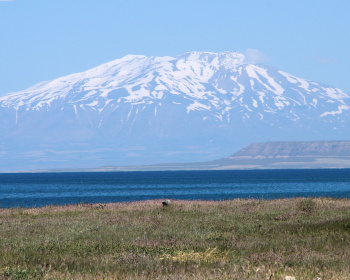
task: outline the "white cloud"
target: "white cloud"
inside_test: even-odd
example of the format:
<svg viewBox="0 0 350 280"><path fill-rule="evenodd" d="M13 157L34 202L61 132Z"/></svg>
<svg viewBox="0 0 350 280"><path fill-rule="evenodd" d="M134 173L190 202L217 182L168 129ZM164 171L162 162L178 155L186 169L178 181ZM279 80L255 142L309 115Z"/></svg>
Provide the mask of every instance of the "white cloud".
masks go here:
<svg viewBox="0 0 350 280"><path fill-rule="evenodd" d="M248 63L255 64L262 63L272 60L262 52L256 49L247 49L244 53L245 57L244 59L244 63Z"/></svg>

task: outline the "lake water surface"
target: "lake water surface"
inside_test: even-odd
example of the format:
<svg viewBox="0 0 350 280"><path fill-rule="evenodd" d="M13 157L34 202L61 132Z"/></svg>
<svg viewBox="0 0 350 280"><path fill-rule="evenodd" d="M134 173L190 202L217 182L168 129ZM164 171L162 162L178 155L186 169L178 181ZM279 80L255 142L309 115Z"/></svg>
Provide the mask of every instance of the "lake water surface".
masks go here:
<svg viewBox="0 0 350 280"><path fill-rule="evenodd" d="M11 207L38 207L46 205L61 205L74 204L82 202L99 203L133 201L168 198L172 199L201 200L221 200L239 198L263 198L268 199L294 197L343 197L350 198L350 169L330 169L326 170L278 170L212 171L166 171L144 172L100 172L68 173L32 173L0 174L0 207L6 208Z"/></svg>

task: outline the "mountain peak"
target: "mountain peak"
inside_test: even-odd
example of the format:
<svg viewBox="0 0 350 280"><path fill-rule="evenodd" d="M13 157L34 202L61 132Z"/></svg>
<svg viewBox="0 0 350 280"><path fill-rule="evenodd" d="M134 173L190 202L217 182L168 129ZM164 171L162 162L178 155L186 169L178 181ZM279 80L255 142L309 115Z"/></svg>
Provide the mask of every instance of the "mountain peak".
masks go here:
<svg viewBox="0 0 350 280"><path fill-rule="evenodd" d="M191 52L187 52L177 57L179 59L183 59L186 61L194 61L207 63L211 64L216 67L223 66L237 66L241 64L243 64L244 58L245 58L243 54L238 52L228 51L219 53L211 52L204 52L195 51Z"/></svg>

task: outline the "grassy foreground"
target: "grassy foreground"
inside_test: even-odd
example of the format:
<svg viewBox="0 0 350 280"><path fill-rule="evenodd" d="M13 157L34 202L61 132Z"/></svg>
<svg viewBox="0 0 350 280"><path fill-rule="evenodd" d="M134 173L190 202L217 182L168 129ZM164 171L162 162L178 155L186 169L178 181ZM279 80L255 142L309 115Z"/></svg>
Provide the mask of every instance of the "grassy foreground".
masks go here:
<svg viewBox="0 0 350 280"><path fill-rule="evenodd" d="M350 279L350 200L321 198L309 199L296 199L266 200L245 200L241 199L217 202L205 201L173 201L170 206L163 207L160 201L106 204L82 204L70 206L50 206L41 208L19 209L0 209L0 279L283 279L287 276L292 276L296 279Z"/></svg>

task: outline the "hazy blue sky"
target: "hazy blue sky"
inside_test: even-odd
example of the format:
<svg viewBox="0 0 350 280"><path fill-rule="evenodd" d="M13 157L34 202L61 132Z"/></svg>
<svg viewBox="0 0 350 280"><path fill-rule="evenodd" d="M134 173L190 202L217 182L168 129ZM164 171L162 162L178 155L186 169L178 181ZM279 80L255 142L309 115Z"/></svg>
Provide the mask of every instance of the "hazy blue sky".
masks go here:
<svg viewBox="0 0 350 280"><path fill-rule="evenodd" d="M141 54L149 56L176 56L187 51L236 51L245 52L248 48L261 51L259 59L265 59L266 63L300 77L326 83L340 88L350 94L350 1L346 0L325 1L321 0L200 0L122 0L20 0L8 1L0 0L0 94L23 89L38 82L85 70L128 54Z"/></svg>

